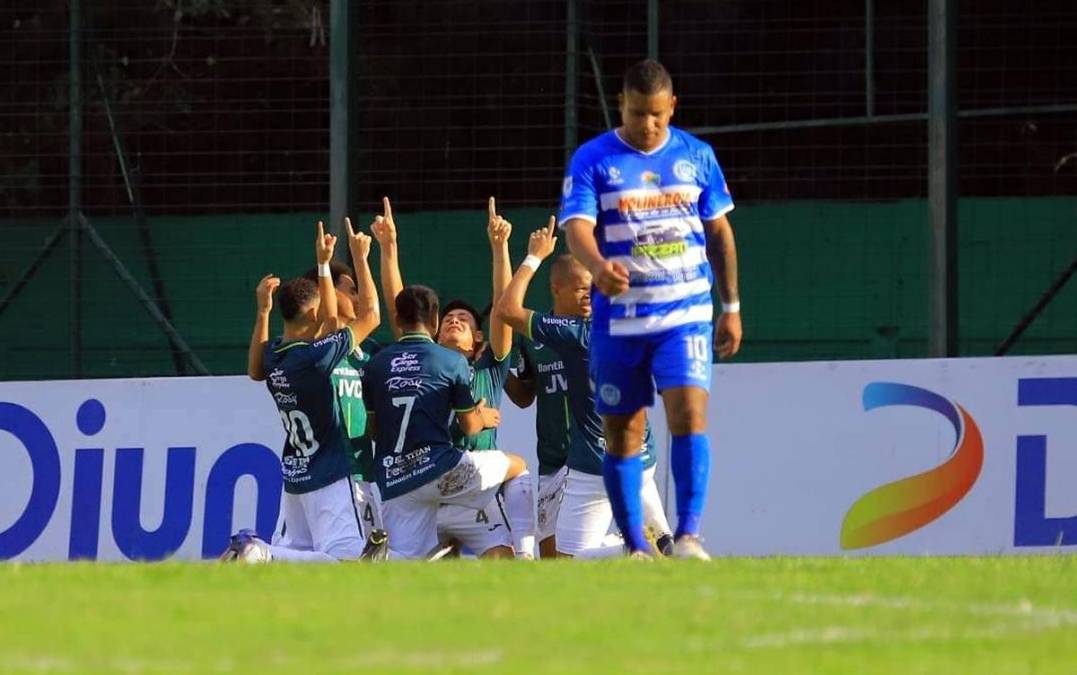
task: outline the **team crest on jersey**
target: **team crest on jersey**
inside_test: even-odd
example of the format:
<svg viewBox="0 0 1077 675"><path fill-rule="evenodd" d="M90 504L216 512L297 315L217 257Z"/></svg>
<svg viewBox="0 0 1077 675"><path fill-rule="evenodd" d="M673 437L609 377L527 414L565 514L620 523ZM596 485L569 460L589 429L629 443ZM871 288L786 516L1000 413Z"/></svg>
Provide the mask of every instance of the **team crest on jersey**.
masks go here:
<svg viewBox="0 0 1077 675"><path fill-rule="evenodd" d="M567 198L571 194L573 186L573 181L572 176L568 176L563 179L562 192L563 196Z"/></svg>
<svg viewBox="0 0 1077 675"><path fill-rule="evenodd" d="M657 187L661 185L661 176L655 172L649 171L644 171L641 175L641 181L646 186L650 186Z"/></svg>
<svg viewBox="0 0 1077 675"><path fill-rule="evenodd" d="M603 402L608 405L613 406L617 405L621 399L621 393L618 387L611 384L603 384L600 388L599 394Z"/></svg>
<svg viewBox="0 0 1077 675"><path fill-rule="evenodd" d="M673 171L676 177L680 180L686 182L690 182L695 181L697 174L697 168L693 163L687 160L679 160L674 164Z"/></svg>
<svg viewBox="0 0 1077 675"><path fill-rule="evenodd" d="M623 184L622 172L616 167L611 166L607 171L607 182L610 186Z"/></svg>

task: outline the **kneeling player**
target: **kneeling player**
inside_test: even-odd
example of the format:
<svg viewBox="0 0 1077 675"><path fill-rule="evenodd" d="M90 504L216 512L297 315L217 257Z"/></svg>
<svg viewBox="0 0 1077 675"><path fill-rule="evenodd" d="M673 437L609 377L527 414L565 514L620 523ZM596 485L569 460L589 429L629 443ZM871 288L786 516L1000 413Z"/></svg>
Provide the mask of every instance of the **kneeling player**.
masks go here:
<svg viewBox="0 0 1077 675"><path fill-rule="evenodd" d="M438 545L437 519L440 504L452 504L477 510L488 505L500 489L509 524L532 522L533 503L525 461L518 456L494 450L476 453L462 452L453 446L448 422L453 412L464 434L474 434L483 428L483 401L476 402L472 396L468 362L463 355L434 343L439 321L439 303L435 292L423 286L406 286L393 301L402 335L396 343L383 349L366 366L364 380L365 403L369 412L368 429L375 439L375 466L379 488L383 498L383 517L393 539L393 555L416 560L428 556Z"/></svg>
<svg viewBox="0 0 1077 675"><path fill-rule="evenodd" d="M468 360L472 395L475 400L484 399L483 426L477 433L465 433L455 421L451 426L453 445L461 451L484 452L497 449L497 427L500 422L499 408L509 367L509 356L512 346L512 332L502 321L490 320L489 341L481 330L482 318L475 308L463 301L451 301L443 310L435 338L438 344L461 354ZM534 527L532 522L517 522L510 528L501 502L496 498L477 510L449 504L442 505L438 518L439 540L445 545L456 544L484 558L534 557ZM398 235L388 198L383 201L383 215L376 219L372 229L382 249L381 270L383 293L389 305L389 320L398 338L401 333L391 300L404 288L396 251ZM487 233L492 255L492 294L495 305L511 277L508 247L511 224L497 214L495 201L492 197L488 203ZM531 485L529 475L527 480L521 480L521 486Z"/></svg>
<svg viewBox="0 0 1077 675"><path fill-rule="evenodd" d="M272 290L279 281L273 277L265 277L258 287L258 313L249 353L249 373L253 379L264 379L277 407L287 435L281 463L285 490L282 502L283 529L271 547L246 530L234 538L224 558L250 561L271 560L302 562L331 562L359 558L363 550L364 534L353 488L351 448L331 375L379 323L376 295L367 262L371 238L351 232L349 245L362 287L359 295L366 298L358 317L341 326L328 265L337 238L325 235L319 222L316 248L318 283L300 277L282 285L277 296L284 322L284 336L268 344L268 318L272 305Z"/></svg>
<svg viewBox="0 0 1077 675"><path fill-rule="evenodd" d="M613 513L602 480L602 459L605 447L600 418L595 410L595 402L589 380L589 348L591 328L589 306L590 274L571 256L562 256L555 261L551 274L551 286L556 295L580 294L576 309L564 315L540 314L524 308L523 302L529 283L542 260L551 255L556 244L555 222L552 218L548 226L533 233L529 241L528 254L503 295L495 314L531 341L555 352L560 358L556 365L562 373L568 399L570 430L567 461L568 470L555 531L556 549L561 556L594 556L598 554L620 554L621 547L604 547L603 543L613 520ZM655 533L657 547L668 555L672 548L672 538L653 477L656 458L648 424L641 453L645 470L641 495L647 524ZM573 302L563 297L554 306L571 309Z"/></svg>

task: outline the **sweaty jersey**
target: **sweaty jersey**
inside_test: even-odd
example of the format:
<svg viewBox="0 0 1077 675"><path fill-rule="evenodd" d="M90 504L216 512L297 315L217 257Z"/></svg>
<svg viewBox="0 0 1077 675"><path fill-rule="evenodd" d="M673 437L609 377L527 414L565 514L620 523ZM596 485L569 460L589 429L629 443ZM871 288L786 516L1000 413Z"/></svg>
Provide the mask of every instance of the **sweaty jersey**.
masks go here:
<svg viewBox="0 0 1077 675"><path fill-rule="evenodd" d="M349 439L352 458L352 474L358 480L366 480L365 476L371 476L372 447L369 439L365 438L367 414L363 399L362 378L365 365L371 358L361 347L352 351L332 372L331 377L334 390L340 403L345 428Z"/></svg>
<svg viewBox="0 0 1077 675"><path fill-rule="evenodd" d="M529 321L528 338L559 354L566 384L570 419L570 435L567 462L569 469L600 476L606 445L604 437L601 418L595 409L595 400L589 377L589 355L592 321L573 316L557 316L532 312ZM652 432L648 422L640 455L645 469L656 464Z"/></svg>
<svg viewBox="0 0 1077 675"><path fill-rule="evenodd" d="M655 334L680 325L713 321L711 293L713 274L707 258L705 234L702 222L715 219L733 209L733 202L712 147L680 129L669 127L665 144L647 154L628 145L615 131L609 131L582 145L573 155L563 186L559 225L576 217L596 224L595 235L602 257L624 264L630 274L630 288L612 299L593 289L592 303L594 330L614 336Z"/></svg>
<svg viewBox="0 0 1077 675"><path fill-rule="evenodd" d="M568 383L563 360L556 351L540 343L529 340L523 340L519 350L523 366L517 377L532 382L535 390L536 412L536 452L539 464L539 475L550 475L564 467L567 457L570 434L570 418L568 396Z"/></svg>
<svg viewBox="0 0 1077 675"><path fill-rule="evenodd" d="M354 338L350 328L345 328L312 343L304 341L284 341L280 337L267 345L264 357L264 366L267 387L277 406L286 434L286 439L282 455L282 472L285 492L300 494L316 490L349 475L351 471L351 446L345 432L342 408L331 379L331 374L354 349Z"/></svg>
<svg viewBox="0 0 1077 675"><path fill-rule="evenodd" d="M463 455L453 446L449 428L451 413L471 410L476 406L471 394L469 367L466 359L459 353L437 345L425 333L404 334L395 344L385 347L366 364L363 380L364 400L367 410L376 415L377 427L374 443L374 475L384 499L388 500L411 491L435 480L455 466Z"/></svg>
<svg viewBox="0 0 1077 675"><path fill-rule="evenodd" d="M471 375L470 382L472 396L475 401L485 398L485 407L499 410L511 362L508 354L501 360L496 359L490 347L486 346L475 362L469 365ZM454 419L452 426L453 445L464 451L483 450L497 449L497 427L485 429L474 435L464 435Z"/></svg>

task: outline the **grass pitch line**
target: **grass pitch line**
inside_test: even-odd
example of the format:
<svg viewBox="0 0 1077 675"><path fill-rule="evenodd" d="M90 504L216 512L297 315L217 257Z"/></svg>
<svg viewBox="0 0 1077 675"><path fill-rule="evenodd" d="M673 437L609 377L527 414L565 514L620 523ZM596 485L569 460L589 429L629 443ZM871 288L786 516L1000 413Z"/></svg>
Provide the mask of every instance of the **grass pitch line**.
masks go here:
<svg viewBox="0 0 1077 675"><path fill-rule="evenodd" d="M946 611L985 616L999 616L1021 618L1027 618L1057 626L1077 625L1077 610L1037 607L1027 600L1022 600L1014 604L988 603L964 603L948 601L929 601L907 596L876 596L868 594L849 595L806 593L782 593L759 594L759 598L782 602L812 605L867 607L916 611Z"/></svg>

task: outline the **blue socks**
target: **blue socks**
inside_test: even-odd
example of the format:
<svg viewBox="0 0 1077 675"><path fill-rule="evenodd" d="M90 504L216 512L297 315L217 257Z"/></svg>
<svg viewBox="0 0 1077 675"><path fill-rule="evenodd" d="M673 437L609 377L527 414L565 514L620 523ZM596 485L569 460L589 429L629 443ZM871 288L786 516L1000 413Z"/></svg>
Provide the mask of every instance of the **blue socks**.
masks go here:
<svg viewBox="0 0 1077 675"><path fill-rule="evenodd" d="M690 434L681 436L673 436L671 447L671 466L676 492L676 501L678 520L675 539L685 535L698 535L700 527L700 519L704 508L710 465L710 455L709 440L705 434Z"/></svg>
<svg viewBox="0 0 1077 675"><path fill-rule="evenodd" d="M644 535L641 498L642 480L642 463L639 455L628 457L617 457L606 453L603 462L603 478L615 520L630 551L650 551Z"/></svg>

